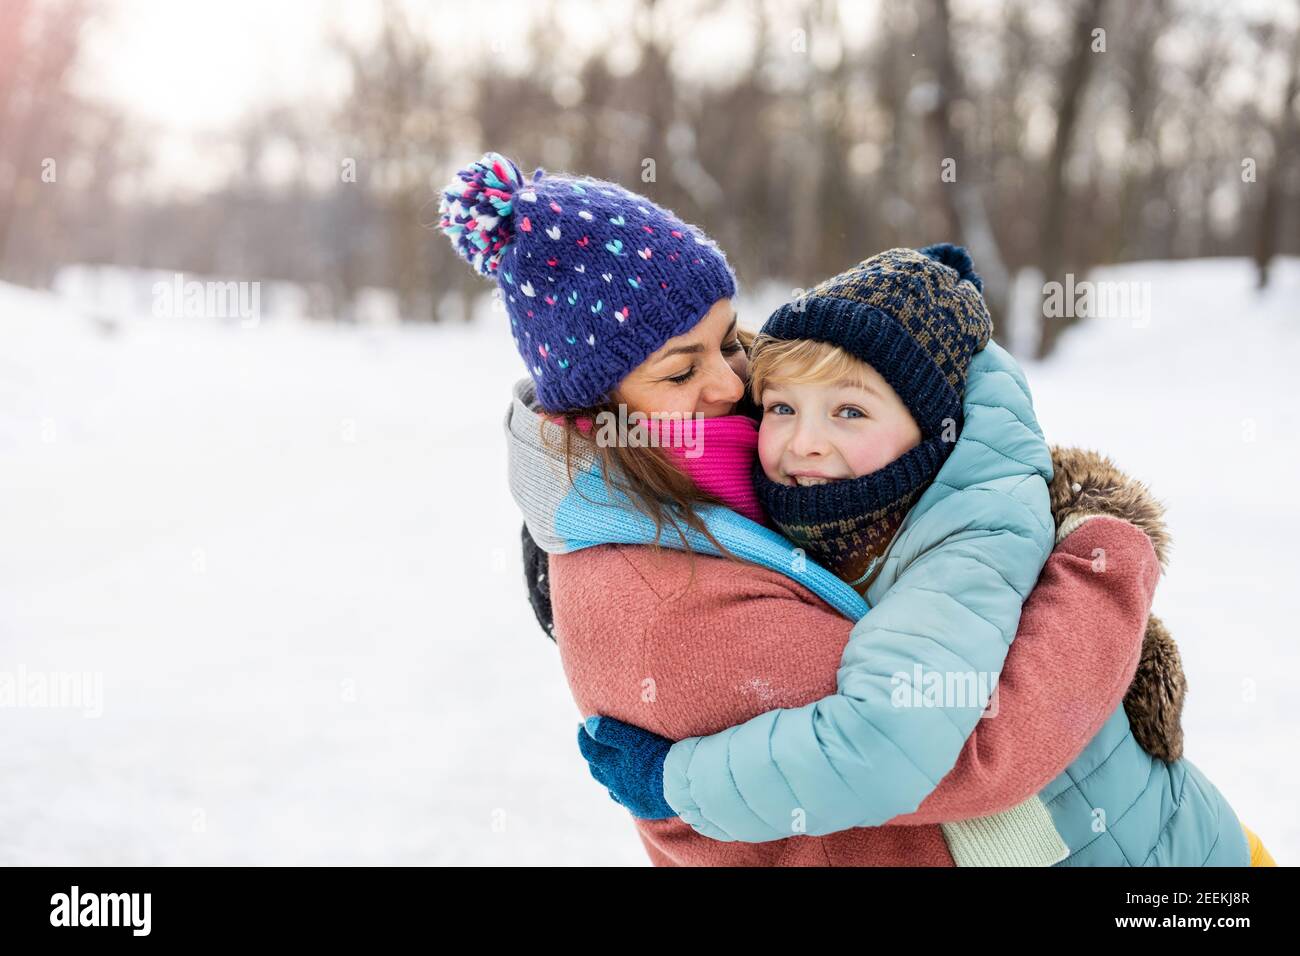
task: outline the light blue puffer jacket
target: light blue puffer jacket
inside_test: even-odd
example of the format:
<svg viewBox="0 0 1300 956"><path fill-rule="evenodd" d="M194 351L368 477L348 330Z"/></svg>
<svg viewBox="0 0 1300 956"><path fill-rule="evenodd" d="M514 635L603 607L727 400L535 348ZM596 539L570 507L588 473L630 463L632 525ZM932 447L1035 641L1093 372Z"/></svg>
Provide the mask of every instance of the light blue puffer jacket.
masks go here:
<svg viewBox="0 0 1300 956"><path fill-rule="evenodd" d="M1182 759L1169 765L1143 752L1133 736L1123 706L1116 710L1082 754L1064 773L1039 793L1071 854L1057 866L1249 866L1249 848L1239 821L1226 799L1190 761Z"/></svg>

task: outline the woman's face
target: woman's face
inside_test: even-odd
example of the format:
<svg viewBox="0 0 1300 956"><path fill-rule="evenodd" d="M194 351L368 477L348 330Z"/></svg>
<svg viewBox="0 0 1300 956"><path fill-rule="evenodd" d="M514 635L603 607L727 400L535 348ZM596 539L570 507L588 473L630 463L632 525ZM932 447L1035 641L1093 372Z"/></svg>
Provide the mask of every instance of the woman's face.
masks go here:
<svg viewBox="0 0 1300 956"><path fill-rule="evenodd" d="M614 401L626 404L630 413L695 415L714 417L731 414L744 393L748 377L748 359L737 337L736 313L730 298L717 301L690 332L670 339L623 380L613 394Z"/></svg>

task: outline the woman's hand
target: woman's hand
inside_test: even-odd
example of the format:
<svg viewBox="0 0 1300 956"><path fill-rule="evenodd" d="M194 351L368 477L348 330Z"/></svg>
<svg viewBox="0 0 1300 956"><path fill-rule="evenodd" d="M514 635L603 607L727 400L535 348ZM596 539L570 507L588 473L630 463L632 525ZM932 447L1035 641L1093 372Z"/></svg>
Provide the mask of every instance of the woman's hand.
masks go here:
<svg viewBox="0 0 1300 956"><path fill-rule="evenodd" d="M608 789L612 799L626 807L635 817L643 819L664 819L678 816L663 795L663 774L665 759L673 741L610 717L592 716L579 726L578 737L579 747L594 778Z"/></svg>

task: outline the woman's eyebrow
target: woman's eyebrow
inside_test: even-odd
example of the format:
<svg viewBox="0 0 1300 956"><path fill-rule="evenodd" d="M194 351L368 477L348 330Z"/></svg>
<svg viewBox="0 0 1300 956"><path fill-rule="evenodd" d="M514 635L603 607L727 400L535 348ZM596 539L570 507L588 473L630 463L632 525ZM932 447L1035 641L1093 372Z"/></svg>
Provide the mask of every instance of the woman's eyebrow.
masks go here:
<svg viewBox="0 0 1300 956"><path fill-rule="evenodd" d="M680 354L698 354L704 351L704 346L699 343L689 345L679 346L665 352L654 360L657 362L672 356ZM733 314L733 318L731 323L723 337L724 341L734 333L737 325L738 317Z"/></svg>
<svg viewBox="0 0 1300 956"><path fill-rule="evenodd" d="M702 344L697 343L691 345L679 346L665 352L655 360L660 361L669 357L680 354L696 354L701 352L705 349Z"/></svg>

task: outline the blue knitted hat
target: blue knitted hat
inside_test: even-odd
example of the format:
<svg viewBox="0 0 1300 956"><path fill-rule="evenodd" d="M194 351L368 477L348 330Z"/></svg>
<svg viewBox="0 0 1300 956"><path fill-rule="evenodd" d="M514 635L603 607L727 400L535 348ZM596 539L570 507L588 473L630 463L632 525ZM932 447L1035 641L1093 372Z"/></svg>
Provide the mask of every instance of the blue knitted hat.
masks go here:
<svg viewBox="0 0 1300 956"><path fill-rule="evenodd" d="M480 273L497 280L518 350L535 382L539 405L553 412L586 408L602 402L619 382L671 338L689 331L717 301L735 295L735 279L720 249L700 231L654 203L615 184L589 178L547 174L539 168L528 182L513 161L492 152L460 172L442 192L440 226L459 253Z"/></svg>

